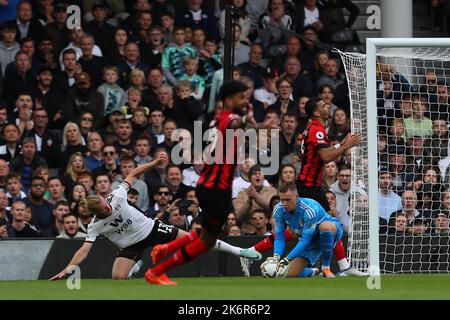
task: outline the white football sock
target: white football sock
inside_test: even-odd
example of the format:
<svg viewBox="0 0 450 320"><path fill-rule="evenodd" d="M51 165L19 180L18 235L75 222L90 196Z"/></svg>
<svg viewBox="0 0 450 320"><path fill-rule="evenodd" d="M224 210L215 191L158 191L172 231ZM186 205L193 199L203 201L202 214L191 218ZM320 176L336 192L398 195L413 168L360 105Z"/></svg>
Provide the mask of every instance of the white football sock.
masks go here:
<svg viewBox="0 0 450 320"><path fill-rule="evenodd" d="M241 248L239 247L233 246L221 240L217 240L213 249L222 252L226 252L232 254L239 257Z"/></svg>
<svg viewBox="0 0 450 320"><path fill-rule="evenodd" d="M338 264L341 271L345 270L351 267L350 266L350 265L347 259L345 258L343 259L338 261Z"/></svg>

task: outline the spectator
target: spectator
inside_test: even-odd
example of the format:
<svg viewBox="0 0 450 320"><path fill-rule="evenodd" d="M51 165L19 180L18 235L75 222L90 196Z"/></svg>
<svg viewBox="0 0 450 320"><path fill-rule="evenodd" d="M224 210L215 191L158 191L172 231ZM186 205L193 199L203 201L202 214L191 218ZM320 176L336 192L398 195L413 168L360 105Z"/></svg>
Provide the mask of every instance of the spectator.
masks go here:
<svg viewBox="0 0 450 320"><path fill-rule="evenodd" d="M34 87L35 75L32 74L31 70L31 65L29 57L27 53L23 51L18 51L15 56L14 64L16 65L16 70L5 75L3 83L3 92L8 93L8 96L4 95L7 104L11 107L16 100L22 93L27 92L32 92Z"/></svg>
<svg viewBox="0 0 450 320"><path fill-rule="evenodd" d="M128 203L135 205L137 201L139 196L139 192L135 189L131 187L127 194L127 199Z"/></svg>
<svg viewBox="0 0 450 320"><path fill-rule="evenodd" d="M156 192L153 197L154 201L154 205L150 206L149 209L149 216L155 218L155 217L161 219L168 211L169 206L172 201L173 198L168 187L165 185L161 185L156 188Z"/></svg>
<svg viewBox="0 0 450 320"><path fill-rule="evenodd" d="M296 177L296 173L295 168L293 165L289 164L283 164L280 168L279 173L279 177L280 177L278 185L280 186L283 183L295 183Z"/></svg>
<svg viewBox="0 0 450 320"><path fill-rule="evenodd" d="M175 40L174 44L167 46L164 50L161 63L164 74L164 76L169 84L175 86L178 80L184 72L183 65L184 59L188 57L195 57L197 54L194 48L187 44L186 39L186 30L182 27L174 27L174 36Z"/></svg>
<svg viewBox="0 0 450 320"><path fill-rule="evenodd" d="M76 75L82 72L81 65L77 61L76 53L74 49L69 48L65 50L61 53L62 57L62 62L64 66L61 72L57 73L55 77L56 87L62 91L65 92L75 84L76 80ZM52 119L55 121L62 117L62 112L60 111L54 116L58 116L58 119Z"/></svg>
<svg viewBox="0 0 450 320"><path fill-rule="evenodd" d="M84 186L87 192L87 195L93 195L94 193L94 181L92 175L89 171L83 171L79 173L78 172L76 180L76 184L80 184Z"/></svg>
<svg viewBox="0 0 450 320"><path fill-rule="evenodd" d="M259 29L258 36L259 40L266 46L279 45L285 43L288 38L294 34L294 24L293 17L290 16L290 14L286 13L285 6L285 2L282 0L269 0L268 12L264 13L260 16L258 20L262 23L263 27ZM269 55L273 56L277 54L270 54Z"/></svg>
<svg viewBox="0 0 450 320"><path fill-rule="evenodd" d="M57 236L57 238L64 239L70 239L85 238L86 234L79 231L78 228L79 228L78 223L77 216L72 213L68 213L63 216L63 232Z"/></svg>
<svg viewBox="0 0 450 320"><path fill-rule="evenodd" d="M445 159L449 154L448 149L450 139L449 138L449 131L448 124L447 120L438 118L438 119L433 120L433 124L432 128L433 132L431 138L425 141L424 146L432 158L432 162L434 165L438 164L441 159Z"/></svg>
<svg viewBox="0 0 450 320"><path fill-rule="evenodd" d="M134 151L136 155L134 158L134 160L137 165L141 165L149 162L154 159L150 156L152 142L151 141L148 137L144 136L139 136L141 137L136 138L134 144Z"/></svg>
<svg viewBox="0 0 450 320"><path fill-rule="evenodd" d="M125 57L125 47L128 42L128 36L127 29L123 28L124 27L120 27L115 30L114 36L110 43L109 43L105 52L105 58L108 63L113 66L117 66Z"/></svg>
<svg viewBox="0 0 450 320"><path fill-rule="evenodd" d="M254 117L257 122L263 122L265 114L267 109L262 102L258 101L254 98L254 81L250 78L246 76L242 76L239 81L243 82L248 88L245 93L246 96L253 108ZM219 107L223 108L223 104L221 100L220 102L222 105Z"/></svg>
<svg viewBox="0 0 450 320"><path fill-rule="evenodd" d="M440 236L446 236L448 237L450 233L450 221L449 216L447 212L439 212L436 216L433 221L434 227L433 229L434 233Z"/></svg>
<svg viewBox="0 0 450 320"><path fill-rule="evenodd" d="M350 120L344 110L340 108L337 108L334 112L329 126L328 133L330 140L337 140L342 141L350 132Z"/></svg>
<svg viewBox="0 0 450 320"><path fill-rule="evenodd" d="M20 137L24 136L24 132L28 130L32 130L34 126L32 119L33 107L33 103L31 94L27 93L22 93L17 97L16 104L15 102L17 112L14 112L14 116L16 119L15 123L16 123L20 130Z"/></svg>
<svg viewBox="0 0 450 320"><path fill-rule="evenodd" d="M263 77L267 70L261 66L261 62L263 55L263 48L261 44L255 43L250 47L248 62L245 62L238 65L239 69L240 69L243 76L247 76L252 79L253 79L254 83L254 87L257 89L263 86Z"/></svg>
<svg viewBox="0 0 450 320"><path fill-rule="evenodd" d="M139 194L138 200L135 205L144 212L148 210L149 204L149 200L147 187L142 180L137 179L131 187L137 190ZM121 175L118 175L112 185L112 189L115 189L128 175L136 166L136 165L133 159L129 157L122 157L120 161L120 167Z"/></svg>
<svg viewBox="0 0 450 320"><path fill-rule="evenodd" d="M96 168L102 166L104 163L103 158L102 151L104 144L103 138L99 132L94 131L89 134L87 141L87 152L85 157L85 161L88 169L91 173Z"/></svg>
<svg viewBox="0 0 450 320"><path fill-rule="evenodd" d="M0 46L0 60L1 72L4 76L6 69L7 65L15 60L15 55L20 49L19 43L15 41L16 35L16 30L14 22L10 21L12 22L7 22L1 27L0 32L1 37Z"/></svg>
<svg viewBox="0 0 450 320"><path fill-rule="evenodd" d="M304 40L302 45L302 49L300 53L300 61L304 71L309 75L314 74L316 57L322 50L318 46L318 35L314 27L310 26L306 26L303 31L303 38Z"/></svg>
<svg viewBox="0 0 450 320"><path fill-rule="evenodd" d="M254 90L254 99L262 103L265 110L269 106L274 104L277 100L277 93L278 95L277 86L277 77L275 73L269 71L264 74L263 79L263 85L261 88Z"/></svg>
<svg viewBox="0 0 450 320"><path fill-rule="evenodd" d="M338 171L338 180L332 185L330 189L336 196L337 202L336 210L338 214L338 218L342 225L344 231L348 233L349 231L349 220L348 211L350 210L349 203L349 199L351 191L360 193L365 195L365 191L358 186L353 186L351 189L351 169L349 165L342 165Z"/></svg>
<svg viewBox="0 0 450 320"><path fill-rule="evenodd" d="M129 88L129 80L131 72L135 69L141 69L146 75L149 70L149 66L141 60L141 55L140 50L138 46L135 42L130 42L125 45L124 52L124 57L117 66L121 73L121 88Z"/></svg>
<svg viewBox="0 0 450 320"><path fill-rule="evenodd" d="M107 13L106 8L102 3L95 3L91 8L91 12L94 19L86 24L86 31L91 34L95 37L97 44L102 51L106 52L107 44L113 39L115 30L113 26L106 22L107 17Z"/></svg>
<svg viewBox="0 0 450 320"><path fill-rule="evenodd" d="M339 215L336 209L337 207L337 200L336 196L333 191L329 190L328 189L325 193L330 209L327 213L333 217L338 218L339 216Z"/></svg>
<svg viewBox="0 0 450 320"><path fill-rule="evenodd" d="M182 171L183 180L183 184L190 187L196 187L198 181L200 177L200 175L204 167L204 162L203 164L202 159L197 159L191 167L187 168Z"/></svg>
<svg viewBox="0 0 450 320"><path fill-rule="evenodd" d="M241 230L238 225L234 225L229 227L227 235L232 237L235 236L241 236L242 234Z"/></svg>
<svg viewBox="0 0 450 320"><path fill-rule="evenodd" d="M285 67L285 61L289 58L291 57L299 59L300 58L301 46L301 42L300 38L296 35L289 37L286 43L286 53L279 55L274 57L272 61L272 65L274 69L277 74L282 74L286 72Z"/></svg>
<svg viewBox="0 0 450 320"><path fill-rule="evenodd" d="M431 120L425 116L425 113L428 112L427 102L425 98L416 96L412 97L412 106L413 110L412 117L404 119L405 133L405 137L408 138L414 136L421 137L425 139L431 137L432 133L432 129L433 125Z"/></svg>
<svg viewBox="0 0 450 320"><path fill-rule="evenodd" d="M149 43L147 44L140 42L141 50L143 54L143 60L148 64L150 68L157 68L160 66L164 49L166 45L164 41L164 37L162 29L159 25L153 25L149 28L148 33Z"/></svg>
<svg viewBox="0 0 450 320"><path fill-rule="evenodd" d="M389 218L388 232L389 234L400 235L405 235L409 233L408 225L406 215L402 212L401 211L392 215L390 219Z"/></svg>
<svg viewBox="0 0 450 320"><path fill-rule="evenodd" d="M166 176L166 169L169 163L164 161L163 163L150 170L145 173L144 178L146 184L148 188L149 199L153 199L159 185L163 184L165 180ZM167 154L167 150L163 148L156 148L154 158L158 158L158 155L163 152ZM154 204L154 202L151 203Z"/></svg>
<svg viewBox="0 0 450 320"><path fill-rule="evenodd" d="M153 18L151 12L148 10L142 10L137 13L137 20L129 30L129 35L130 41L135 42L141 45L142 44L147 42L148 38L148 33L149 29L153 23Z"/></svg>
<svg viewBox="0 0 450 320"><path fill-rule="evenodd" d="M256 160L247 155L244 160L244 163L240 164L239 165L238 169L239 175L238 177L234 178L232 186L232 199L238 198L237 197L239 193L239 192L243 191L251 186L251 184L249 174L250 168L256 164ZM269 182L265 179L264 178L263 186L268 187L270 186Z"/></svg>
<svg viewBox="0 0 450 320"><path fill-rule="evenodd" d="M65 71L64 70L63 57L64 52L68 49L72 49L74 50L76 55L75 60L79 60L82 55L81 42L85 33L82 27L78 27L78 28L71 29L69 34L71 42L62 50L62 54L60 55L59 59L61 70ZM92 50L92 54L96 56L102 57L103 55L101 50L98 46L94 44Z"/></svg>
<svg viewBox="0 0 450 320"><path fill-rule="evenodd" d="M1 159L0 160L0 190L5 190L6 188L6 178L8 175L10 171L8 164L5 160Z"/></svg>
<svg viewBox="0 0 450 320"><path fill-rule="evenodd" d="M69 34L69 30L67 27L67 22L68 16L67 9L68 5L65 3L59 3L55 5L53 16L55 21L47 23L44 28L51 40L58 54L68 45L68 41L67 36Z"/></svg>
<svg viewBox="0 0 450 320"><path fill-rule="evenodd" d="M60 168L64 170L67 166L69 159L73 154L77 153L84 154L86 151L86 147L83 142L83 138L81 134L80 130L77 124L72 122L68 122L65 126L62 135L63 136L62 143L62 153L60 156Z"/></svg>
<svg viewBox="0 0 450 320"><path fill-rule="evenodd" d="M233 203L238 220L242 225L242 231L245 233L254 233L255 229L251 222L251 215L254 210L261 209L269 214L269 202L272 196L277 195L277 190L272 187L264 187L264 176L259 165L255 165L250 168L249 175L251 184L250 187L239 192L237 197L233 202Z"/></svg>
<svg viewBox="0 0 450 320"><path fill-rule="evenodd" d="M149 72L147 78L147 87L142 94L143 104L148 107L152 110L159 104L158 96L158 92L164 82L163 71L158 67L153 67Z"/></svg>
<svg viewBox="0 0 450 320"><path fill-rule="evenodd" d="M165 0L157 0L152 2L150 11L151 9L152 17L157 24L166 13L170 13L173 16L175 16L175 9L173 5L167 2L169 1Z"/></svg>
<svg viewBox="0 0 450 320"><path fill-rule="evenodd" d="M177 125L175 121L174 120L169 118L164 121L163 126L164 141L156 146L158 147L156 148L161 148L165 149L170 153L171 153L173 148L177 142L176 141L172 141L172 136L173 132L177 129Z"/></svg>
<svg viewBox="0 0 450 320"><path fill-rule="evenodd" d="M82 54L78 61L82 68L83 72L86 72L90 76L92 83L92 87L96 90L102 83L102 74L103 70L106 66L106 60L102 57L96 56L93 54L93 50L95 41L94 37L91 35L86 33L83 36L80 43Z"/></svg>
<svg viewBox="0 0 450 320"><path fill-rule="evenodd" d="M46 184L44 179L39 177L33 177L31 181L31 187L29 195L26 199L22 200L27 206L31 208L33 218L30 222L38 227L43 237L51 237L55 236L54 230L52 229L53 213L53 205L49 202L44 199L44 195L46 191Z"/></svg>
<svg viewBox="0 0 450 320"><path fill-rule="evenodd" d="M11 215L12 213L12 222L8 231L8 238L38 238L42 235L35 229L25 222L25 211L27 207L23 201L16 201L12 206Z"/></svg>
<svg viewBox="0 0 450 320"><path fill-rule="evenodd" d="M271 234L267 227L269 222L269 220L264 210L254 210L251 220L253 225L255 229L255 233L251 234L253 235L258 236L270 236Z"/></svg>
<svg viewBox="0 0 450 320"><path fill-rule="evenodd" d="M75 184L77 179L77 175L82 172L87 170L86 163L83 156L80 152L76 152L70 156L65 173L62 178L63 183L67 194L72 194L72 189Z"/></svg>
<svg viewBox="0 0 450 320"><path fill-rule="evenodd" d="M118 126L116 130L117 140L114 144L114 146L118 155L121 155L125 153L127 154L132 153L133 147L132 135L133 131L132 128L131 121L127 119L122 119L118 121Z"/></svg>
<svg viewBox="0 0 450 320"><path fill-rule="evenodd" d="M75 87L69 89L63 111L63 118L67 121L74 121L79 123L81 118L80 115L85 111L90 112L94 118L94 128L98 128L103 124L104 108L104 100L102 95L92 87L92 83L89 74L82 72L76 75Z"/></svg>
<svg viewBox="0 0 450 320"><path fill-rule="evenodd" d="M15 201L21 200L27 197L27 196L22 190L21 192L22 187L21 178L19 174L15 172L10 172L8 176L6 178L6 189L7 193L6 194L8 198L8 203L10 207Z"/></svg>
<svg viewBox="0 0 450 320"><path fill-rule="evenodd" d="M431 156L428 152L424 147L424 139L419 136L413 136L408 139L409 152L407 158L407 162L414 166L415 173L421 173L424 167L430 165L432 160Z"/></svg>
<svg viewBox="0 0 450 320"><path fill-rule="evenodd" d="M32 138L36 141L36 150L41 157L46 161L50 168L55 169L59 168L60 163L60 159L61 145L60 138L58 134L52 130L48 128L49 118L46 109L36 108L33 114L33 120L34 126L32 130L25 132L25 137Z"/></svg>
<svg viewBox="0 0 450 320"><path fill-rule="evenodd" d="M95 177L95 186L96 194L106 198L112 190L112 184L110 176L106 174L100 174Z"/></svg>
<svg viewBox="0 0 450 320"><path fill-rule="evenodd" d="M13 159L20 154L21 148L19 141L20 135L20 129L16 124L12 123L7 123L3 128L2 133L3 139L5 144L0 146L0 159L4 160L9 163Z"/></svg>
<svg viewBox="0 0 450 320"><path fill-rule="evenodd" d="M48 193L44 196L44 199L55 205L57 202L66 200L64 193L65 189L62 181L59 177L53 176L48 179L47 184Z"/></svg>
<svg viewBox="0 0 450 320"><path fill-rule="evenodd" d="M185 73L180 77L179 81L187 81L190 87L190 92L189 94L197 100L202 100L205 90L205 79L197 74L198 67L198 63L199 63L197 58L188 57L184 60L183 64ZM178 82L178 87L180 86L180 82Z"/></svg>
<svg viewBox="0 0 450 320"><path fill-rule="evenodd" d="M208 10L203 4L203 0L186 0L188 6L179 14L177 14L176 19L175 25L183 27L189 27L193 29L200 27L208 32L208 36L216 39L219 37L217 25L217 21L213 13Z"/></svg>
<svg viewBox="0 0 450 320"><path fill-rule="evenodd" d="M410 163L406 164L406 149L404 148L395 147L393 148L391 147L392 150L388 150L389 154L389 168L392 175L392 179L394 187L393 191L400 195L401 195L406 188L406 186L414 180L414 166Z"/></svg>
<svg viewBox="0 0 450 320"><path fill-rule="evenodd" d="M337 176L338 172L337 165L336 161L333 160L325 165L324 171L324 175L322 181L322 187L325 189L330 189L333 184L337 181Z"/></svg>
<svg viewBox="0 0 450 320"><path fill-rule="evenodd" d="M26 37L30 37L37 40L41 38L46 35L45 30L39 20L33 17L32 6L28 1L20 1L17 7L17 18L15 21L17 33L16 36L16 41L19 41Z"/></svg>
<svg viewBox="0 0 450 320"><path fill-rule="evenodd" d="M28 56L30 63L30 67L29 71L32 76L35 77L37 73L43 66L42 62L39 59L39 55L34 53L36 53L36 42L34 38L26 37L20 41L20 51L25 52ZM13 74L17 72L17 66L15 62L10 62L6 67L5 74L5 78L6 78Z"/></svg>
<svg viewBox="0 0 450 320"><path fill-rule="evenodd" d="M409 226L413 225L413 223L416 218L420 218L422 217L421 213L417 209L417 200L418 200L416 191L411 190L407 190L403 192L402 197L402 205L403 209L392 214L396 216L399 212L403 212L405 215L407 219L407 225Z"/></svg>
<svg viewBox="0 0 450 320"><path fill-rule="evenodd" d="M169 12L166 12L160 16L160 24L162 27L163 34L164 40L165 43L170 44L174 42L174 29L175 23L174 18L174 14L173 14Z"/></svg>
<svg viewBox="0 0 450 320"><path fill-rule="evenodd" d="M186 231L189 229L189 223L185 215L180 214L180 208L177 206L172 206L166 214L167 218L163 220L166 224L172 225L179 229Z"/></svg>
<svg viewBox="0 0 450 320"><path fill-rule="evenodd" d="M8 122L8 116L6 107L7 107L5 102L4 101L0 101L0 132L2 132L4 127ZM0 136L0 144L3 144L3 136ZM1 94L1 88L0 90L0 96ZM0 80L1 82L1 78Z"/></svg>
<svg viewBox="0 0 450 320"><path fill-rule="evenodd" d="M316 32L321 34L325 40L330 33L329 26L329 19L326 13L327 13L324 7L319 4L317 0L306 0L303 2L297 2L296 14L296 18L297 24L296 30L299 34L305 31L305 27L309 26L313 28Z"/></svg>
<svg viewBox="0 0 450 320"><path fill-rule="evenodd" d="M314 68L311 70L309 70L313 72L309 75L312 76L313 81L315 82L322 77L325 73L325 69L327 64L330 59L330 54L326 51L321 51L319 52L318 52L315 59ZM320 88L319 91L320 93Z"/></svg>
<svg viewBox="0 0 450 320"><path fill-rule="evenodd" d="M34 170L38 167L44 165L48 165L44 158L36 154L36 142L34 137L28 137L23 140L22 145L21 154L19 155L10 162L10 166L11 170L17 172L21 175L23 188L25 192L28 192L31 182L32 174Z"/></svg>
<svg viewBox="0 0 450 320"><path fill-rule="evenodd" d="M379 209L379 217L383 219L389 223L392 213L397 211L402 210L402 201L401 197L392 191L392 176L388 171L386 166L382 166L379 171L379 197L378 201Z"/></svg>
<svg viewBox="0 0 450 320"><path fill-rule="evenodd" d="M120 173L120 169L118 165L118 154L114 145L109 144L105 144L102 149L104 164L94 169L93 172L94 177L105 174L110 177L111 181L115 181L115 179Z"/></svg>
<svg viewBox="0 0 450 320"><path fill-rule="evenodd" d="M276 109L282 116L287 113L291 114L295 119L296 106L293 100L293 84L291 80L287 76L282 76L277 80L276 85L277 90L278 94L278 98L274 104L270 105L270 108ZM293 117L288 117L291 118Z"/></svg>
<svg viewBox="0 0 450 320"><path fill-rule="evenodd" d="M174 201L175 200L180 198L182 199L186 197L186 193L188 189L188 187L182 183L183 179L181 168L173 164L169 164L166 169L166 183L169 188Z"/></svg>
<svg viewBox="0 0 450 320"><path fill-rule="evenodd" d="M129 84L128 91L131 89L136 89L140 92L141 96L141 102L142 100L142 94L143 92L146 88L145 80L145 76L144 72L140 69L138 68L134 68L129 74Z"/></svg>
<svg viewBox="0 0 450 320"><path fill-rule="evenodd" d="M239 41L246 43L250 43L249 36L252 29L252 22L247 12L246 8L247 4L247 0L233 0L232 5L240 11L234 12L234 19L235 23L239 24L241 32L240 33L240 37ZM220 14L220 18L218 23L219 27L220 36L223 40L225 37L225 10L222 10Z"/></svg>
<svg viewBox="0 0 450 320"><path fill-rule="evenodd" d="M296 137L295 135L297 131L298 124L295 113L287 111L289 112L282 114L281 121L281 131L279 137L279 150L280 164L284 156L294 153L296 146Z"/></svg>
<svg viewBox="0 0 450 320"><path fill-rule="evenodd" d="M285 76L290 80L293 85L293 90L292 92L294 101L298 99L302 96L306 96L310 97L314 96L314 92L313 85L311 81L308 76L301 72L302 68L300 62L300 60L294 57L289 57L285 62Z"/></svg>
<svg viewBox="0 0 450 320"><path fill-rule="evenodd" d="M420 236L428 232L428 224L425 219L421 218L417 218L410 224L408 230L413 236L418 235L416 236Z"/></svg>
<svg viewBox="0 0 450 320"><path fill-rule="evenodd" d="M64 226L63 219L65 215L70 213L69 206L69 204L64 200L60 200L62 201L59 201L54 204L53 213L54 218L53 222L53 226L52 226L55 233L55 234L59 235L64 232Z"/></svg>

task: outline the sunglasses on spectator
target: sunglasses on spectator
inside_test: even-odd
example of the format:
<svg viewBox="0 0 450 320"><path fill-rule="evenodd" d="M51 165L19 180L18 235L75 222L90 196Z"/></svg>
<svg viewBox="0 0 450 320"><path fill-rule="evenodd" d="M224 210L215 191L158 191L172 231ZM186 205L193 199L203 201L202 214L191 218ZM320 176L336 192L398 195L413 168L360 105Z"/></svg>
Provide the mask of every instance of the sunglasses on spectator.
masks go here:
<svg viewBox="0 0 450 320"><path fill-rule="evenodd" d="M168 196L169 194L169 192L164 192L158 191L158 195L162 196L165 195L163 196Z"/></svg>
<svg viewBox="0 0 450 320"><path fill-rule="evenodd" d="M115 152L113 151L109 151L111 152L104 152L103 154L106 156L111 156L115 155Z"/></svg>

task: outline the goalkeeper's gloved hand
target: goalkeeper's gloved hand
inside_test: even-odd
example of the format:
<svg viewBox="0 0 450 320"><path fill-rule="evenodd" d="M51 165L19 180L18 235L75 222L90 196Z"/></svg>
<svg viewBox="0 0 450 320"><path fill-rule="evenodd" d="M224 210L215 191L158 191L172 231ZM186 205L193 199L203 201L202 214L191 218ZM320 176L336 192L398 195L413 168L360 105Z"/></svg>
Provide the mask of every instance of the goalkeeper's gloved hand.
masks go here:
<svg viewBox="0 0 450 320"><path fill-rule="evenodd" d="M289 265L290 261L291 260L287 258L289 257L286 257L284 258L280 261L278 262L277 267L277 271L282 268L283 268Z"/></svg>
<svg viewBox="0 0 450 320"><path fill-rule="evenodd" d="M278 254L274 254L274 256L270 257L267 258L266 261L272 261L276 263L278 263L280 259L280 256Z"/></svg>

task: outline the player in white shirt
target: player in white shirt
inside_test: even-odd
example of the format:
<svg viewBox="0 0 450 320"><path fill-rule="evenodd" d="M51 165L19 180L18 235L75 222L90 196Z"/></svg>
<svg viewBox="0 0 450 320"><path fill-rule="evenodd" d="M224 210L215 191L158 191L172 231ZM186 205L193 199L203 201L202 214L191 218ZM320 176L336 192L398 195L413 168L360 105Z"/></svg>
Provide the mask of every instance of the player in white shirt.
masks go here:
<svg viewBox="0 0 450 320"><path fill-rule="evenodd" d="M89 224L85 241L81 248L76 252L67 267L49 280L57 280L65 277L72 266L78 266L87 256L98 236L103 235L121 249L118 253L112 268L112 279L126 279L138 271L140 267L137 263L141 259L143 251L147 248L160 244L169 242L188 233L173 226L164 224L160 220L148 218L140 211L127 202L127 192L136 179L147 171L160 164L168 161L167 154L161 152L157 159L133 169L123 182L110 193L106 199L97 195L92 195L80 201L80 205L84 206L86 210L95 216ZM262 255L251 249L244 249L232 246L218 239L215 246L217 250L230 253L237 256L249 258L253 260L260 260Z"/></svg>

